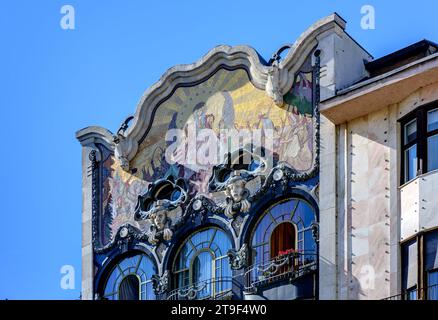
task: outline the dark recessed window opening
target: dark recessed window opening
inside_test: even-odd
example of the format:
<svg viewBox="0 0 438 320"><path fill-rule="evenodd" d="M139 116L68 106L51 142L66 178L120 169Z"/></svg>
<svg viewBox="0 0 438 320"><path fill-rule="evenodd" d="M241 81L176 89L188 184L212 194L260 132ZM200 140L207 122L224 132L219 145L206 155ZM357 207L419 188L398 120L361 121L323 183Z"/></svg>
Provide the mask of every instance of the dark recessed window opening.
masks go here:
<svg viewBox="0 0 438 320"><path fill-rule="evenodd" d="M401 120L402 135L401 144L401 158L402 156L401 184L405 183L413 179L419 175L438 169L438 103L427 105L416 110Z"/></svg>

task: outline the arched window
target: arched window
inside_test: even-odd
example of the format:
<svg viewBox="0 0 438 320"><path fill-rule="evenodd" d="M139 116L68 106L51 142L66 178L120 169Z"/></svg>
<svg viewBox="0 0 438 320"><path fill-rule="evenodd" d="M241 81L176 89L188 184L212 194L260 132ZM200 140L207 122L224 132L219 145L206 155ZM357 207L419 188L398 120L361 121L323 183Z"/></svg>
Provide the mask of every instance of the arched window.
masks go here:
<svg viewBox="0 0 438 320"><path fill-rule="evenodd" d="M113 267L106 281L103 298L111 300L155 300L155 296L152 285L151 276L156 273L154 265L150 258L143 254L139 254L123 259Z"/></svg>
<svg viewBox="0 0 438 320"><path fill-rule="evenodd" d="M294 224L289 222L282 222L277 225L274 229L271 234L270 241L270 257L274 258L283 252L291 250L296 250L296 243L297 233L296 228Z"/></svg>
<svg viewBox="0 0 438 320"><path fill-rule="evenodd" d="M294 252L299 253L303 263L316 258L316 243L312 233L312 223L316 222L316 217L315 212L311 205L304 200L296 198L284 200L273 205L266 210L260 217L253 232L251 241L252 253L252 259L254 264L263 264L282 254L289 252Z"/></svg>
<svg viewBox="0 0 438 320"><path fill-rule="evenodd" d="M230 239L225 232L215 227L211 227L197 232L189 236L180 248L176 257L173 268L175 290L171 293L171 299L197 299L216 298L230 292L231 288L231 278L232 274L227 255L228 250L232 248L232 244Z"/></svg>

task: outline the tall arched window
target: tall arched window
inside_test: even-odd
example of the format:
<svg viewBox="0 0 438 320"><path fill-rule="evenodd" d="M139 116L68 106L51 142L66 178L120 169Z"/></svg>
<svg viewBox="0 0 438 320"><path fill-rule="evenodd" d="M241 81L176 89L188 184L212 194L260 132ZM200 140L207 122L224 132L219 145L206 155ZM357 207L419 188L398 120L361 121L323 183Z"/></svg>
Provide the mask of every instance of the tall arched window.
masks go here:
<svg viewBox="0 0 438 320"><path fill-rule="evenodd" d="M310 204L304 200L296 198L284 200L273 205L266 210L260 217L253 232L251 241L253 264L263 264L287 252L294 252L299 253L303 263L316 258L316 243L312 233L312 225L316 220L316 215L314 210Z"/></svg>
<svg viewBox="0 0 438 320"><path fill-rule="evenodd" d="M104 295L104 299L115 300L155 300L155 296L152 285L151 276L156 273L154 265L150 258L143 254L139 254L123 259L113 267L105 283Z"/></svg>
<svg viewBox="0 0 438 320"><path fill-rule="evenodd" d="M232 274L227 255L228 250L232 248L232 244L230 239L225 232L215 227L211 227L197 232L189 236L180 248L177 254L173 268L175 290L171 294L171 299L197 299L216 298L230 292L231 288L231 278Z"/></svg>

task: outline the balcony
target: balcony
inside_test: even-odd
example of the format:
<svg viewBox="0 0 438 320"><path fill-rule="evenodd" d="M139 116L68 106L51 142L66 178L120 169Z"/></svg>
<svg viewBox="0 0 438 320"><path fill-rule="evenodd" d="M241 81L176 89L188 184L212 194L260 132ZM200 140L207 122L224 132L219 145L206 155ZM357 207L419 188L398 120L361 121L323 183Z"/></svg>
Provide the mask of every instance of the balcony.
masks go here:
<svg viewBox="0 0 438 320"><path fill-rule="evenodd" d="M296 279L300 278L317 270L317 256L315 252L307 253L292 252L290 253L281 255L268 261L250 266L245 273L245 293L255 293L259 287L265 286L286 280L290 282Z"/></svg>
<svg viewBox="0 0 438 320"><path fill-rule="evenodd" d="M415 289L406 291L402 293L388 297L382 300L438 300L438 285L433 285L428 287L424 288Z"/></svg>
<svg viewBox="0 0 438 320"><path fill-rule="evenodd" d="M435 170L417 177L399 188L400 192L400 201L401 235L401 240L407 239L417 234L418 232L430 229L438 226L438 216L436 213L438 210L438 198L436 195L436 191L438 187L438 170Z"/></svg>
<svg viewBox="0 0 438 320"><path fill-rule="evenodd" d="M225 278L211 279L200 281L191 285L186 286L175 289L170 292L167 297L167 300L228 300L232 298L232 284L233 278L229 277L230 278Z"/></svg>

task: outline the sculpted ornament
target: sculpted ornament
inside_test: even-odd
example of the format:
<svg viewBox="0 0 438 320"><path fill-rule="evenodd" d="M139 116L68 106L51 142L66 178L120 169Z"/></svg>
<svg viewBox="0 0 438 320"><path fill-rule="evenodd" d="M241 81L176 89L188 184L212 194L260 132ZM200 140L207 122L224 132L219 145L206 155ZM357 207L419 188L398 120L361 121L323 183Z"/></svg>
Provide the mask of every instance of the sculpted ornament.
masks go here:
<svg viewBox="0 0 438 320"><path fill-rule="evenodd" d="M138 143L131 138L125 136L125 131L127 130L129 122L134 118L130 116L123 122L117 132L113 137L113 140L115 144L115 148L114 153L116 158L119 160L121 168L126 171L130 169L129 160L136 154L138 147Z"/></svg>
<svg viewBox="0 0 438 320"><path fill-rule="evenodd" d="M171 222L167 215L167 211L169 210L169 204L165 201L160 200L155 203L154 209L153 207L147 214L141 216L141 219L147 220L151 225L149 231L147 232L148 242L154 245L158 244L161 238L166 241L168 241L172 238L173 234L170 228Z"/></svg>
<svg viewBox="0 0 438 320"><path fill-rule="evenodd" d="M169 281L170 275L168 270L166 270L163 274L162 276L157 275L153 275L151 279L153 284L153 288L156 295L162 294L168 291L170 282Z"/></svg>
<svg viewBox="0 0 438 320"><path fill-rule="evenodd" d="M268 71L267 83L266 84L265 90L268 96L272 98L277 106L282 106L283 104L283 95L281 94L280 85L280 80L281 70L278 65L278 61L274 61L271 67Z"/></svg>
<svg viewBox="0 0 438 320"><path fill-rule="evenodd" d="M246 181L239 174L235 172L233 176L228 180L225 192L227 197L226 200L226 204L224 208L224 214L229 218L233 218L239 213L248 213L251 207L251 203L247 200L250 194L249 191L246 187Z"/></svg>
<svg viewBox="0 0 438 320"><path fill-rule="evenodd" d="M146 194L139 196L138 204L136 208L135 217L135 221L146 221L150 226L146 234L149 244L156 245L162 240L167 241L171 240L173 233L172 229L180 218L177 214L182 212L181 207L188 199L184 180L178 179L174 184L172 176L167 179L158 181L150 186Z"/></svg>
<svg viewBox="0 0 438 320"><path fill-rule="evenodd" d="M248 249L246 244L243 244L241 248L237 251L233 249L229 250L227 254L229 258L229 262L232 269L234 270L238 270L243 268L247 266Z"/></svg>

